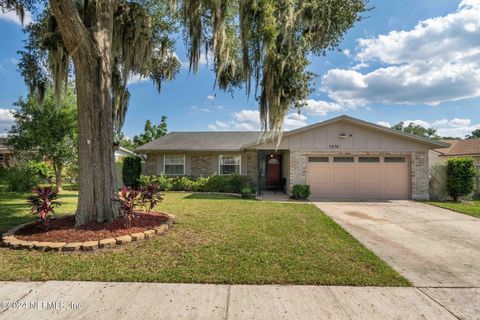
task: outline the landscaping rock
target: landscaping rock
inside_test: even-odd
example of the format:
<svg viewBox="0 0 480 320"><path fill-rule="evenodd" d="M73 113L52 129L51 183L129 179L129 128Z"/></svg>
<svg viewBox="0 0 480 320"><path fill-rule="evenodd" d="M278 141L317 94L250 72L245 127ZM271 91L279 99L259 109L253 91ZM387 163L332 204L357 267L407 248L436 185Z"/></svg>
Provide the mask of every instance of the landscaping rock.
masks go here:
<svg viewBox="0 0 480 320"><path fill-rule="evenodd" d="M163 234L168 228L168 226L166 225L162 225L160 226L155 228L156 233L159 234Z"/></svg>
<svg viewBox="0 0 480 320"><path fill-rule="evenodd" d="M107 238L109 239L104 239L100 240L98 244L99 248L102 248L115 246L116 242L116 239L114 238Z"/></svg>
<svg viewBox="0 0 480 320"><path fill-rule="evenodd" d="M60 251L65 247L66 243L67 242L52 242L46 250L47 251Z"/></svg>
<svg viewBox="0 0 480 320"><path fill-rule="evenodd" d="M116 240L116 244L118 245L127 244L125 243L129 243L133 240L132 239L130 235L124 235L126 236L117 237Z"/></svg>
<svg viewBox="0 0 480 320"><path fill-rule="evenodd" d="M38 243L38 241L24 241L24 243L22 245L22 249L28 249L30 250L35 249L35 248Z"/></svg>
<svg viewBox="0 0 480 320"><path fill-rule="evenodd" d="M51 242L37 242L34 247L36 249L40 251L44 251L53 243Z"/></svg>
<svg viewBox="0 0 480 320"><path fill-rule="evenodd" d="M154 236L156 232L156 231L152 229L153 230L147 230L143 232L145 234L145 238L150 238Z"/></svg>
<svg viewBox="0 0 480 320"><path fill-rule="evenodd" d="M80 249L84 251L92 251L98 248L98 241L87 241L82 243Z"/></svg>
<svg viewBox="0 0 480 320"><path fill-rule="evenodd" d="M145 239L145 234L142 232L138 233L131 234L132 241L137 241Z"/></svg>
<svg viewBox="0 0 480 320"><path fill-rule="evenodd" d="M2 238L2 242L6 244L7 245L9 245L10 241L16 240L17 239L13 236L3 236Z"/></svg>
<svg viewBox="0 0 480 320"><path fill-rule="evenodd" d="M63 251L76 251L80 250L82 243L78 242L74 243L68 243L64 246Z"/></svg>

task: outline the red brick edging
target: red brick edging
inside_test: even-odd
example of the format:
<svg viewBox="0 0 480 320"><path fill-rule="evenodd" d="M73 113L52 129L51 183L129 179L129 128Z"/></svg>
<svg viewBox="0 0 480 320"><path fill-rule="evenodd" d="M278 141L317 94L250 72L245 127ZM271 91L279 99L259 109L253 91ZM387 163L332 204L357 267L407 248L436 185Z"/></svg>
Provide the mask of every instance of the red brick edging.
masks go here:
<svg viewBox="0 0 480 320"><path fill-rule="evenodd" d="M43 251L69 252L82 251L92 251L104 248L113 247L117 245L121 245L135 241L141 241L162 234L173 225L175 218L173 215L167 214L168 220L163 224L157 227L141 232L139 232L113 238L102 239L97 241L75 242L50 242L28 241L17 239L13 234L25 226L31 224L32 222L22 224L12 228L2 235L1 244L4 246L14 249L23 249Z"/></svg>

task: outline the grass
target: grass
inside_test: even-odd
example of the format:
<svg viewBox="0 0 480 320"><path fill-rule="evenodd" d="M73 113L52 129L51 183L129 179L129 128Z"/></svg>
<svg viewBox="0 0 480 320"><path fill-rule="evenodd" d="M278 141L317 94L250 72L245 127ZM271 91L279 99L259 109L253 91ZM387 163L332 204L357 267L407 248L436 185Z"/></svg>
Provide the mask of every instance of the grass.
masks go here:
<svg viewBox="0 0 480 320"><path fill-rule="evenodd" d="M189 283L269 284L353 285L392 286L408 286L409 282L350 235L312 204L289 204L240 199L234 196L222 195L179 193L167 193L164 202L156 209L176 215L177 223L164 236L110 250L91 253L47 253L0 248L0 280L54 280L127 281ZM25 204L26 194L0 193L0 231L4 231L10 227L32 219ZM77 194L73 191L65 191L61 200L66 203L58 211L62 214L74 212Z"/></svg>
<svg viewBox="0 0 480 320"><path fill-rule="evenodd" d="M475 200L473 201L463 202L441 201L429 201L425 203L429 203L428 204L440 207L461 213L469 215L475 217L480 218L480 200Z"/></svg>

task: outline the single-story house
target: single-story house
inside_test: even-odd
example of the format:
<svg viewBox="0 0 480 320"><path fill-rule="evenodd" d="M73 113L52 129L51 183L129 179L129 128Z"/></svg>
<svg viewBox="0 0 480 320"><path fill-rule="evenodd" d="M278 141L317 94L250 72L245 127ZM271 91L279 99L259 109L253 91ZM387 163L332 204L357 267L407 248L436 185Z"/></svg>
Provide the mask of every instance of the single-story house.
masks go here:
<svg viewBox="0 0 480 320"><path fill-rule="evenodd" d="M115 162L120 161L124 158L128 156L136 156L136 153L127 149L123 147L120 146L114 150L114 152Z"/></svg>
<svg viewBox="0 0 480 320"><path fill-rule="evenodd" d="M311 198L338 199L429 199L429 174L428 153L430 149L449 147L447 143L413 135L347 116L340 116L335 118L284 133L279 144L270 139L263 139L260 132L173 132L138 148L136 152L146 155L146 174L151 175L182 175L198 177L217 174L224 175L237 173L251 176L259 190L284 188L287 193L297 184L309 184L311 189Z"/></svg>
<svg viewBox="0 0 480 320"><path fill-rule="evenodd" d="M13 150L6 145L5 139L1 139L0 137L0 167L6 168L10 166L10 163L12 159L13 154Z"/></svg>
<svg viewBox="0 0 480 320"><path fill-rule="evenodd" d="M457 140L446 140L442 142L449 143L449 147L434 149L430 150L429 155L431 182L430 190L431 198L443 200L449 198L446 192L446 163L447 159L457 157L470 157L474 159L477 169L477 193L479 193L480 187L480 138L473 138L475 139Z"/></svg>

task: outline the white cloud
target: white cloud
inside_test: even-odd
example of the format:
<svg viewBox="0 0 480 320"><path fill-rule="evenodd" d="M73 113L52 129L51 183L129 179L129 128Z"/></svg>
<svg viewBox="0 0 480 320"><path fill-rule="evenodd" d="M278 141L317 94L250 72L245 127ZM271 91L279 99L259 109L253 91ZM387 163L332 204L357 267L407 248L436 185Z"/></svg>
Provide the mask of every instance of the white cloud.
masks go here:
<svg viewBox="0 0 480 320"><path fill-rule="evenodd" d="M455 118L450 120L448 119L442 119L431 122L426 121L417 119L418 120L409 120L403 121L406 126L410 123L416 124L428 128L434 128L437 130L437 134L441 136L452 137L458 137L462 138L471 133L472 131L480 128L480 123L472 125L470 119L465 119Z"/></svg>
<svg viewBox="0 0 480 320"><path fill-rule="evenodd" d="M7 12L0 12L0 20L2 20L10 22L15 23L21 26L21 21L15 11L9 11ZM24 24L25 25L27 25L33 22L31 14L27 11L26 13L25 11Z"/></svg>
<svg viewBox="0 0 480 320"><path fill-rule="evenodd" d="M449 124L454 127L466 127L470 125L471 121L470 119L462 119L456 118L450 121L449 120Z"/></svg>
<svg viewBox="0 0 480 320"><path fill-rule="evenodd" d="M344 49L343 52L344 55L348 57L352 56L351 55L351 51L348 49Z"/></svg>
<svg viewBox="0 0 480 320"><path fill-rule="evenodd" d="M6 134L14 123L14 118L12 114L13 109L0 108L0 135L5 136Z"/></svg>
<svg viewBox="0 0 480 320"><path fill-rule="evenodd" d="M132 74L129 78L127 82L127 84L135 84L147 81L150 79L147 77L143 77L139 74Z"/></svg>
<svg viewBox="0 0 480 320"><path fill-rule="evenodd" d="M222 121L216 121L215 124L210 124L208 127L209 130L216 131L229 130L252 131L259 130L261 129L260 118L260 113L256 110L251 110L243 109L239 111L232 114L232 120L226 122ZM304 115L296 113L290 113L285 116L283 128L286 131L295 129L301 127L306 126L308 118Z"/></svg>
<svg viewBox="0 0 480 320"><path fill-rule="evenodd" d="M416 125L423 126L421 127L429 128L433 126L429 123L429 122L421 120L406 120L404 121L403 121L405 126L407 126L411 124Z"/></svg>
<svg viewBox="0 0 480 320"><path fill-rule="evenodd" d="M214 100L215 99L215 95L208 95L207 98L207 100Z"/></svg>
<svg viewBox="0 0 480 320"><path fill-rule="evenodd" d="M383 126L391 128L390 127L392 126L391 123L384 121L378 121L377 124Z"/></svg>
<svg viewBox="0 0 480 320"><path fill-rule="evenodd" d="M420 103L434 105L444 102L480 96L480 18L480 0L463 0L456 11L447 15L421 21L411 30L395 31L369 39L358 39L359 50L354 59L360 63L350 69L330 69L323 78L322 88L331 98L342 105L365 105L376 102L381 103L415 104ZM371 61L378 62L380 66L367 72L360 72L361 66Z"/></svg>
<svg viewBox="0 0 480 320"><path fill-rule="evenodd" d="M327 113L332 112L341 111L345 109L340 106L340 105L334 102L329 102L321 100L308 99L307 101L306 99L306 104L303 108L303 109L306 113L310 115L325 116Z"/></svg>

